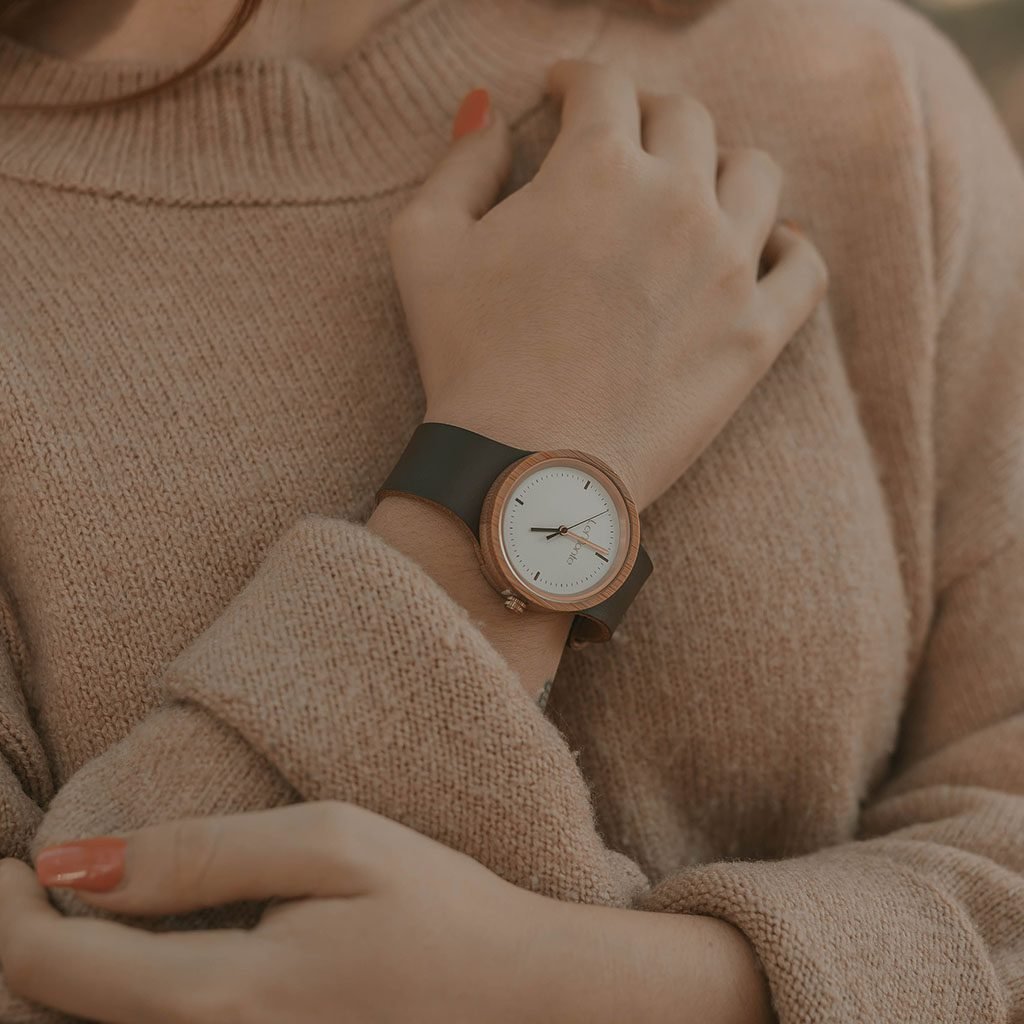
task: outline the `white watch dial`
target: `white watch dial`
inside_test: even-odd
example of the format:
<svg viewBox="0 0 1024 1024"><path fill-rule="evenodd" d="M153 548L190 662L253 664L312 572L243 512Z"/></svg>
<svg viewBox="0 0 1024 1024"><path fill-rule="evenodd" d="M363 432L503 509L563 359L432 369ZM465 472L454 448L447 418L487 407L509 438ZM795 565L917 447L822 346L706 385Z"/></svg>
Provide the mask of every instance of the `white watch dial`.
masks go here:
<svg viewBox="0 0 1024 1024"><path fill-rule="evenodd" d="M579 463L569 460L561 463L544 463L523 476L508 496L503 506L500 534L504 558L527 592L532 591L554 600L577 601L607 585L624 562L629 545L628 524L620 494L611 491L602 479Z"/></svg>

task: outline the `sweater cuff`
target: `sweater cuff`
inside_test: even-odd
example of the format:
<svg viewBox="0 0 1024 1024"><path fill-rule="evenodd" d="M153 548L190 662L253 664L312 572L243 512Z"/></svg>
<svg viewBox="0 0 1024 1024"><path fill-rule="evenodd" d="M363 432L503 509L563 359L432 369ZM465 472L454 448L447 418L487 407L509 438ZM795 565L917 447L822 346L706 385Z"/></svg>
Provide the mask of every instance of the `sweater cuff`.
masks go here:
<svg viewBox="0 0 1024 1024"><path fill-rule="evenodd" d="M769 985L778 1024L847 1024L852 1021L889 1021L895 1007L916 1007L921 1016L900 1016L901 1024L949 1022L981 1024L1003 1019L1005 1010L988 958L965 911L907 863L900 863L887 846L899 840L885 839L844 844L801 857L776 861L730 861L699 865L668 877L637 899L635 909L714 916L731 923L744 933L759 957Z"/></svg>

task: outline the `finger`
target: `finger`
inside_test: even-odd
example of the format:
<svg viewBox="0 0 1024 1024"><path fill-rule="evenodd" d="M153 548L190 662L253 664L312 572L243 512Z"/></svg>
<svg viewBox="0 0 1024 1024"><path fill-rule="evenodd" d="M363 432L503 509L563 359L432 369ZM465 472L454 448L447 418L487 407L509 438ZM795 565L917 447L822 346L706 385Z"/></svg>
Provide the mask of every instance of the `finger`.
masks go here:
<svg viewBox="0 0 1024 1024"><path fill-rule="evenodd" d="M116 1024L135 1024L143 1020L187 1019L198 1022L216 1018L204 1016L200 1009L206 994L222 987L225 969L239 959L240 942L247 941L245 932L207 932L191 934L157 935L106 921L64 918L51 906L28 865L8 859L0 869L0 963L7 988L15 995L80 1018Z"/></svg>
<svg viewBox="0 0 1024 1024"><path fill-rule="evenodd" d="M140 915L179 913L244 900L353 896L365 892L369 884L365 864L380 864L387 856L388 827L403 827L360 807L327 801L226 816L186 819L147 827L124 836L124 866L119 878L105 891L89 891L89 880L75 879L72 885L84 901L109 911ZM73 843L43 851L37 859L37 871L46 876L46 857L59 858Z"/></svg>
<svg viewBox="0 0 1024 1024"><path fill-rule="evenodd" d="M485 126L469 132L454 140L445 154L421 186L407 208L418 217L427 211L440 229L449 233L453 227L467 226L480 218L495 204L511 167L512 145L507 121L499 110L489 106Z"/></svg>
<svg viewBox="0 0 1024 1024"><path fill-rule="evenodd" d="M2 940L13 935L12 922L26 915L33 915L41 913L58 913L50 904L45 891L37 882L30 866L14 858L6 858L0 861L0 955L8 951Z"/></svg>
<svg viewBox="0 0 1024 1024"><path fill-rule="evenodd" d="M763 260L766 270L764 275L758 283L760 318L770 336L785 344L792 338L808 318L823 296L828 286L828 269L822 257L809 238L791 226L780 224L774 228L767 243Z"/></svg>
<svg viewBox="0 0 1024 1024"><path fill-rule="evenodd" d="M683 94L641 94L643 146L648 153L673 163L693 167L711 188L715 188L718 160L715 125L709 110L693 97Z"/></svg>
<svg viewBox="0 0 1024 1024"><path fill-rule="evenodd" d="M718 177L718 196L721 207L739 229L754 252L761 252L777 220L782 184L782 173L777 163L763 150L752 148L741 148L726 152L722 157Z"/></svg>
<svg viewBox="0 0 1024 1024"><path fill-rule="evenodd" d="M550 67L547 77L548 92L561 103L561 127L551 151L576 143L581 139L598 135L610 135L639 145L641 119L636 84L624 72L609 66L581 60L559 60Z"/></svg>

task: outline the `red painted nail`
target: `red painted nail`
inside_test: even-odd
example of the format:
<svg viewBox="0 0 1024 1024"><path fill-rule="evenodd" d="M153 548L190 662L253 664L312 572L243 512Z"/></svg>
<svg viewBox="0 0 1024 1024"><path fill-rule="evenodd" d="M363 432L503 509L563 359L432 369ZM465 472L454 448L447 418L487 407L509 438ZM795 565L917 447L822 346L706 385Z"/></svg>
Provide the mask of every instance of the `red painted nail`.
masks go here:
<svg viewBox="0 0 1024 1024"><path fill-rule="evenodd" d="M791 219L781 219L780 223L801 234L806 234L803 228L795 221Z"/></svg>
<svg viewBox="0 0 1024 1024"><path fill-rule="evenodd" d="M490 110L490 97L487 89L479 88L471 91L465 96L454 119L452 133L452 140L454 141L469 133L480 130L486 126L489 120Z"/></svg>
<svg viewBox="0 0 1024 1024"><path fill-rule="evenodd" d="M69 888L94 892L104 892L115 888L120 882L123 875L126 843L124 839L113 837L98 837L45 848L36 858L36 873L39 881L43 886Z"/></svg>

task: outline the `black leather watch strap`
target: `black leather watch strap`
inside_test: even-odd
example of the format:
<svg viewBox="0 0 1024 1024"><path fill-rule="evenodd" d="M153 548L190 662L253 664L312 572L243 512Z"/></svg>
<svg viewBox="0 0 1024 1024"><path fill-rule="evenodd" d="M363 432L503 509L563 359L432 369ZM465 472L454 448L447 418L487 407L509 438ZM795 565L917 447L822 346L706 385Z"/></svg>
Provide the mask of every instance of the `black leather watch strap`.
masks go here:
<svg viewBox="0 0 1024 1024"><path fill-rule="evenodd" d="M533 453L505 445L478 433L446 423L426 422L417 427L398 461L378 492L377 502L389 492L410 493L447 508L466 523L474 537L478 536L481 513L485 497L497 476L510 465Z"/></svg>
<svg viewBox="0 0 1024 1024"><path fill-rule="evenodd" d="M411 494L448 510L464 522L475 539L479 537L480 519L485 498L495 480L508 466L533 453L505 445L481 434L446 423L426 422L417 427L398 461L376 494L377 503L390 494ZM576 614L569 636L570 646L608 640L630 604L653 570L651 560L641 544L633 570L616 592L599 604Z"/></svg>
<svg viewBox="0 0 1024 1024"><path fill-rule="evenodd" d="M611 596L599 604L576 614L569 636L569 646L580 646L587 643L608 641L630 605L652 572L653 566L649 556L642 544L638 548L636 561L629 575Z"/></svg>

